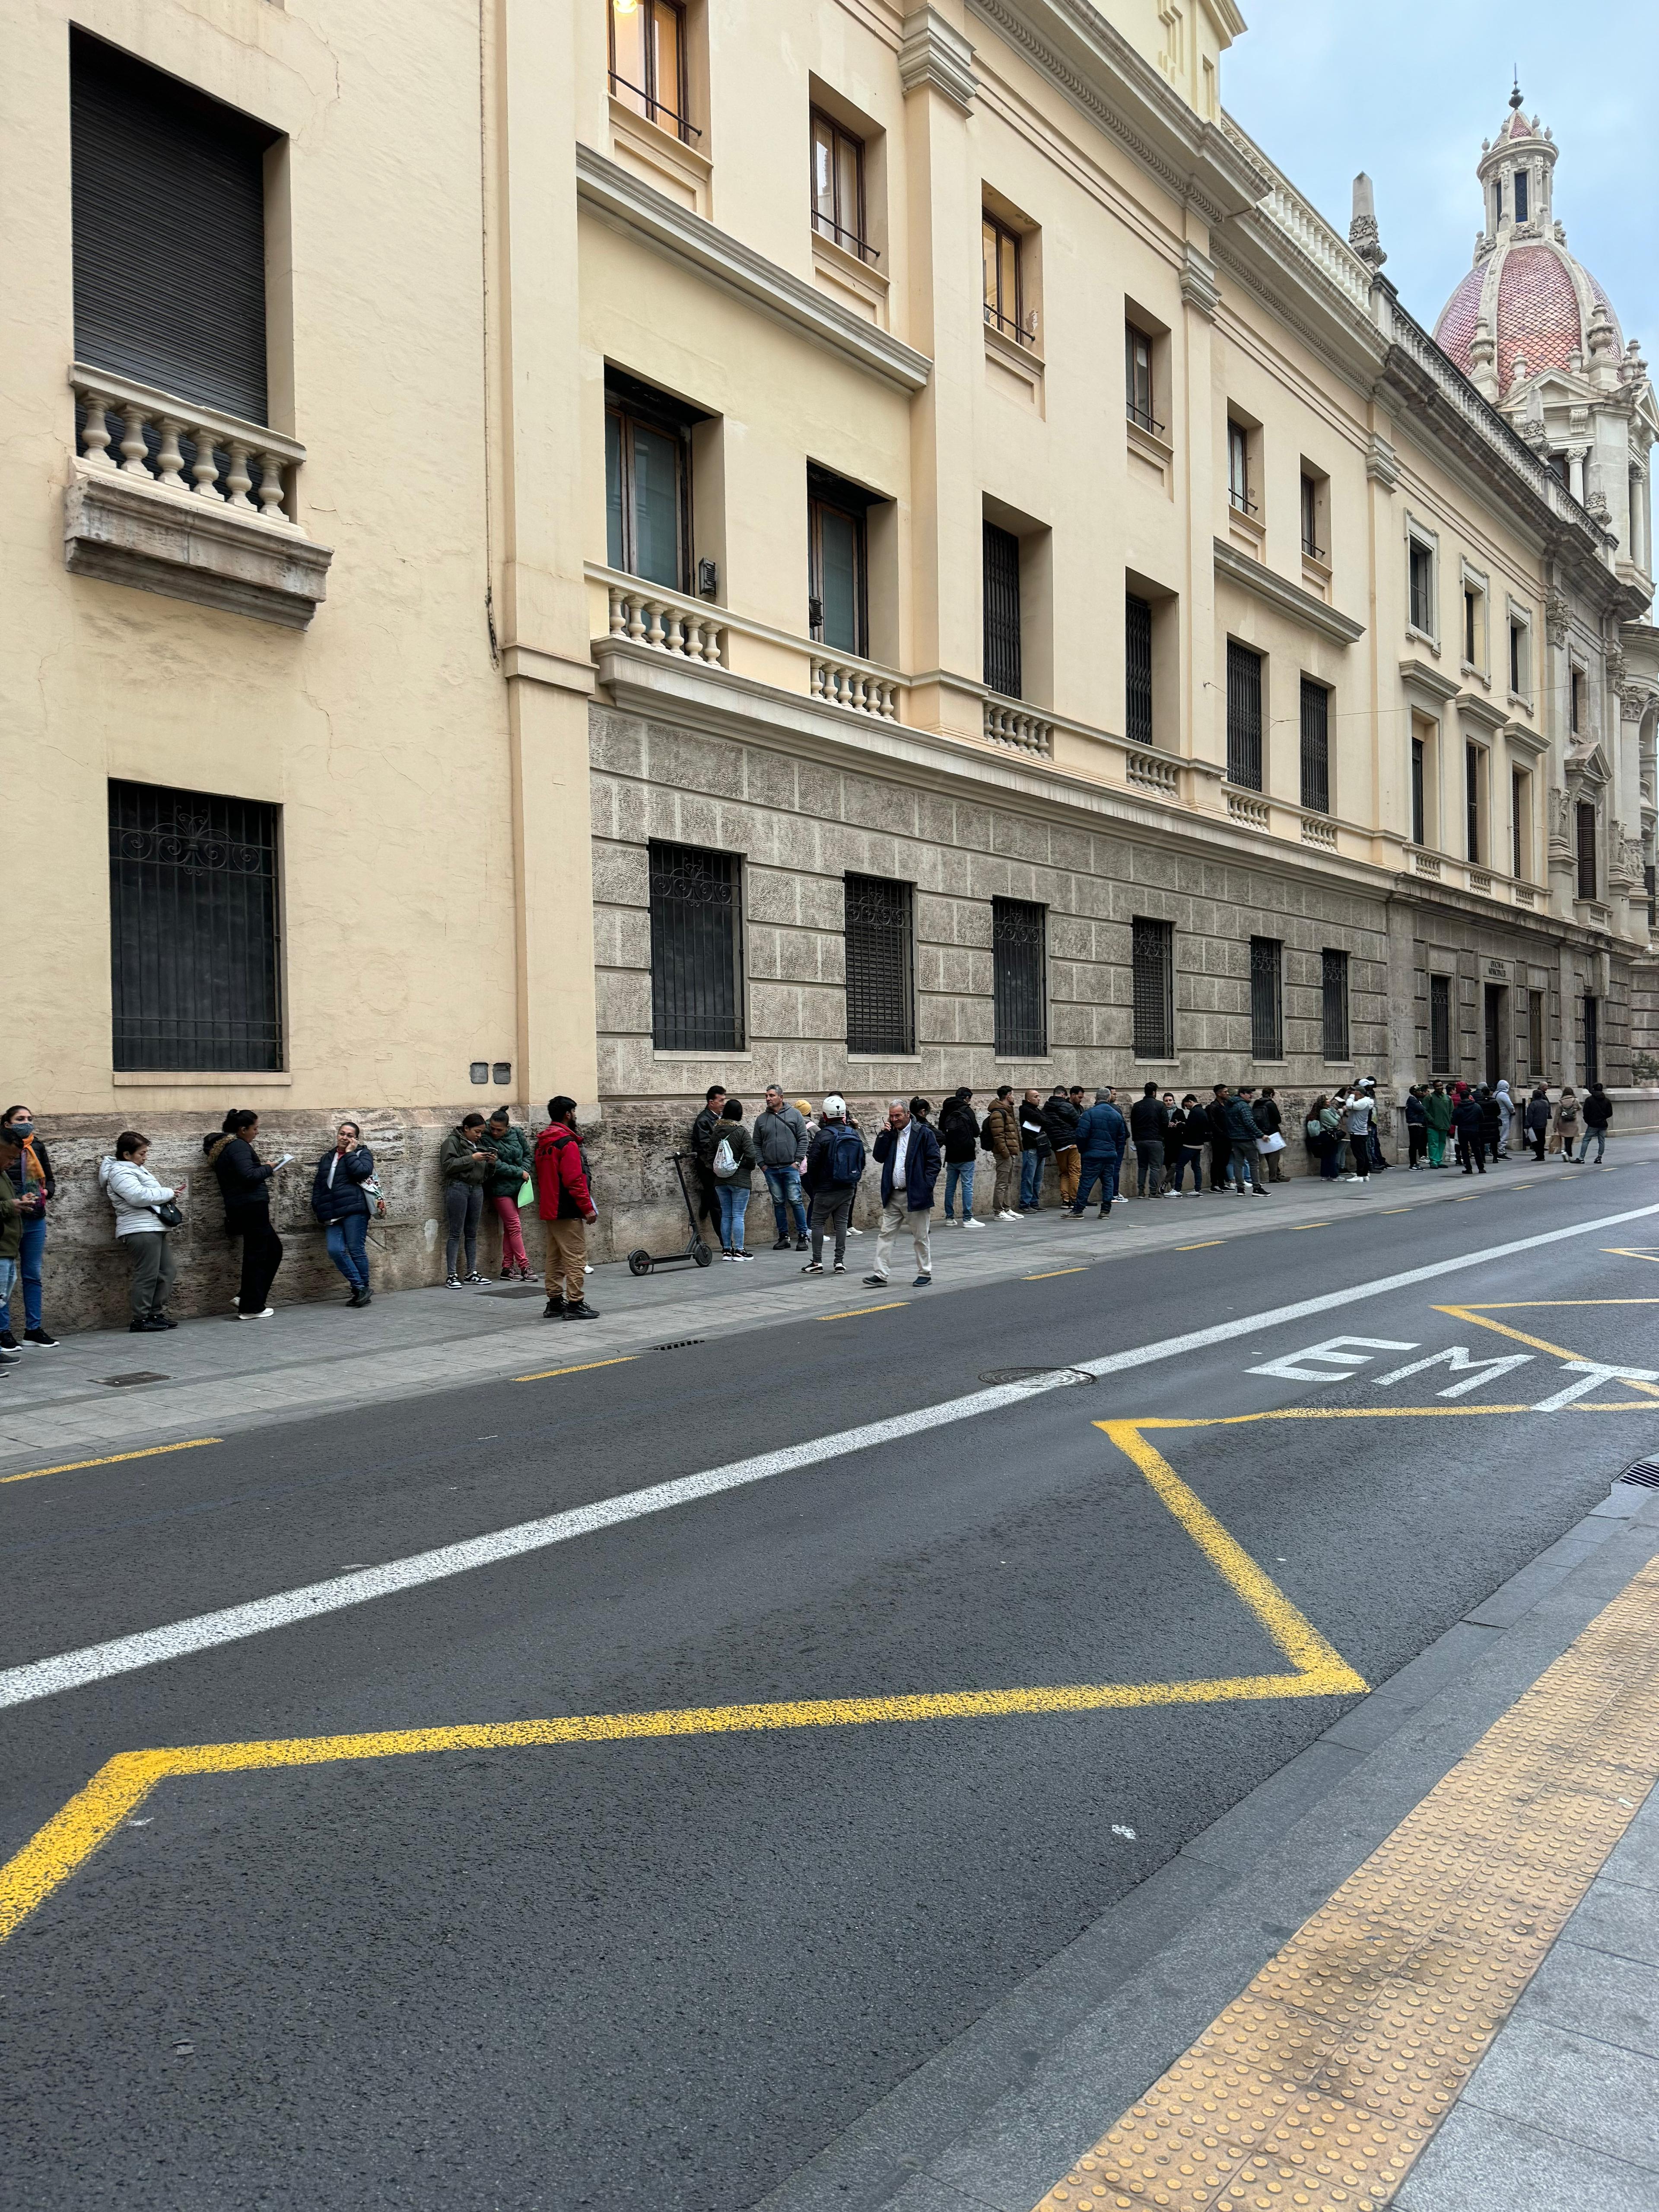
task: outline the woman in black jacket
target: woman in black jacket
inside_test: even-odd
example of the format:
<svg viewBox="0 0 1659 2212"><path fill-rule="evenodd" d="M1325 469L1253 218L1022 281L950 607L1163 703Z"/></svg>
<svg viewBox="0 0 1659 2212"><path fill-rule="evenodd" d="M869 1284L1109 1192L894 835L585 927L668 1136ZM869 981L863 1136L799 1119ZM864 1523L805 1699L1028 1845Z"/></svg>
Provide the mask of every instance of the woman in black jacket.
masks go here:
<svg viewBox="0 0 1659 2212"><path fill-rule="evenodd" d="M262 1162L253 1146L258 1126L258 1114L249 1109L233 1109L225 1116L221 1131L204 1138L204 1152L217 1178L225 1206L227 1235L243 1238L243 1248L239 1295L234 1305L240 1320L270 1318L274 1311L265 1302L284 1249L270 1221L269 1182L277 1169L289 1164L289 1154L271 1164Z"/></svg>
<svg viewBox="0 0 1659 2212"><path fill-rule="evenodd" d="M980 1143L981 1124L972 1108L970 1087L960 1086L941 1108L938 1131L945 1164L944 1215L946 1224L952 1224L952 1200L959 1188L961 1226L975 1225L973 1206L975 1173Z"/></svg>
<svg viewBox="0 0 1659 2212"><path fill-rule="evenodd" d="M1461 1088L1453 1108L1452 1121L1457 1158L1466 1176L1474 1173L1477 1166L1481 1176L1486 1175L1482 1104L1472 1090Z"/></svg>

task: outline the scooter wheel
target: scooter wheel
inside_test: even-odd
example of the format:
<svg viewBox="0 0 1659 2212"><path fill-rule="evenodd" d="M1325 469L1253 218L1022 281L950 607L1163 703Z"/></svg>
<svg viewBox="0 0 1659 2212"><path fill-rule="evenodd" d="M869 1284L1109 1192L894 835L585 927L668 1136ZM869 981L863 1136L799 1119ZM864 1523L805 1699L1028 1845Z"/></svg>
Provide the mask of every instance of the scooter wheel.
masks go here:
<svg viewBox="0 0 1659 2212"><path fill-rule="evenodd" d="M631 1251L628 1256L627 1264L630 1273L637 1277L647 1275L652 1272L653 1259L647 1251L641 1248Z"/></svg>
<svg viewBox="0 0 1659 2212"><path fill-rule="evenodd" d="M693 1245L691 1255L696 1266L701 1268L707 1267L712 1263L713 1253L711 1248L701 1241L696 1241Z"/></svg>

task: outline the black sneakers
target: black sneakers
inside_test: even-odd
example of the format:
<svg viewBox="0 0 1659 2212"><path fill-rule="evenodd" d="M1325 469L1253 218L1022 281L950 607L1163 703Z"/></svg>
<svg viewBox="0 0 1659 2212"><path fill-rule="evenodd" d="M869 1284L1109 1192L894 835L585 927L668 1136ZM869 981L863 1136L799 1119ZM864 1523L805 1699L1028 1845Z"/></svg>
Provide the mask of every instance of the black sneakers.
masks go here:
<svg viewBox="0 0 1659 2212"><path fill-rule="evenodd" d="M22 1343L39 1348L55 1348L58 1341L42 1328L26 1328Z"/></svg>
<svg viewBox="0 0 1659 2212"><path fill-rule="evenodd" d="M600 1317L595 1310L591 1307L585 1299L574 1304L568 1304L565 1306L563 1318L568 1321L583 1321Z"/></svg>
<svg viewBox="0 0 1659 2212"><path fill-rule="evenodd" d="M566 1302L562 1297L550 1297L544 1307L543 1318L550 1320L562 1318L566 1310Z"/></svg>

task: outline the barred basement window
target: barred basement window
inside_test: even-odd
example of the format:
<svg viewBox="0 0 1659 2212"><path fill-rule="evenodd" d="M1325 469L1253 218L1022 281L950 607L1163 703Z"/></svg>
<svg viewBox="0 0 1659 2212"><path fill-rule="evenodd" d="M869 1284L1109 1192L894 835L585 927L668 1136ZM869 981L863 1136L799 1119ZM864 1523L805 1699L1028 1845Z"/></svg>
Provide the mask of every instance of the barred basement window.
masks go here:
<svg viewBox="0 0 1659 2212"><path fill-rule="evenodd" d="M852 1053L890 1057L911 1055L915 1049L914 975L912 913L914 887L908 883L848 873L845 878L845 946L848 1050Z"/></svg>
<svg viewBox="0 0 1659 2212"><path fill-rule="evenodd" d="M1147 601L1132 593L1126 595L1126 737L1132 742L1149 746L1153 743L1152 641L1152 610Z"/></svg>
<svg viewBox="0 0 1659 2212"><path fill-rule="evenodd" d="M742 1049L744 1042L742 997L740 856L654 842L648 848L653 1047L660 1050L714 1054Z"/></svg>
<svg viewBox="0 0 1659 2212"><path fill-rule="evenodd" d="M108 789L114 1069L210 1073L278 1070L283 1066L276 908L277 809L260 802L112 781Z"/></svg>
<svg viewBox="0 0 1659 2212"><path fill-rule="evenodd" d="M1046 987L1046 908L1039 903L994 897L993 916L994 1053L1003 1058L1031 1059L1047 1056Z"/></svg>
<svg viewBox="0 0 1659 2212"><path fill-rule="evenodd" d="M1232 640L1227 641L1226 696L1227 781L1245 789L1261 791L1262 779L1261 655Z"/></svg>
<svg viewBox="0 0 1659 2212"><path fill-rule="evenodd" d="M1453 1073L1452 1045L1452 979L1446 975L1431 976L1430 1074L1442 1076Z"/></svg>
<svg viewBox="0 0 1659 2212"><path fill-rule="evenodd" d="M1279 940L1253 937L1250 941L1250 999L1252 1025L1252 1059L1260 1061L1279 1061L1283 1058L1282 944Z"/></svg>
<svg viewBox="0 0 1659 2212"><path fill-rule="evenodd" d="M1326 1060L1346 1061L1350 1058L1349 1024L1349 956L1346 951L1327 948L1322 951L1322 1053Z"/></svg>
<svg viewBox="0 0 1659 2212"><path fill-rule="evenodd" d="M1132 920L1132 951L1133 1006L1133 1054L1138 1059L1167 1060L1175 1057L1173 988L1173 925L1166 921L1136 916Z"/></svg>
<svg viewBox="0 0 1659 2212"><path fill-rule="evenodd" d="M1300 684L1300 801L1304 809L1322 813L1329 813L1328 731L1329 693L1326 687L1304 676Z"/></svg>

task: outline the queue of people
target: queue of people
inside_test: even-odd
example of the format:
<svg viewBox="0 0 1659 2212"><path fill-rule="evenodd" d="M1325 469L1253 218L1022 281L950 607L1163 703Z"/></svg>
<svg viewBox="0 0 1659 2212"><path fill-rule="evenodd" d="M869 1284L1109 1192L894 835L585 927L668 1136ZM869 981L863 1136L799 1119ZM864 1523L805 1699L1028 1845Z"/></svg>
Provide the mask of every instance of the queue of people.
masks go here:
<svg viewBox="0 0 1659 2212"><path fill-rule="evenodd" d="M778 1250L805 1254L804 1274L845 1273L854 1201L871 1161L880 1169L877 1246L866 1285L885 1285L900 1237L913 1248L915 1288L931 1282L934 1191L944 1175L943 1227L981 1231L974 1206L976 1175L988 1161L994 1182L991 1218L1015 1224L1042 1209L1050 1162L1064 1219L1138 1200L1229 1194L1265 1196L1282 1178L1286 1133L1273 1086L1213 1085L1207 1100L1146 1084L1126 1105L1113 1088L998 1089L981 1115L970 1085L958 1085L938 1116L926 1098L894 1099L868 1148L844 1097L790 1103L774 1084L750 1123L742 1102L712 1085L691 1130L691 1162L699 1207L725 1260L743 1264L753 1176L764 1176ZM545 1232L546 1319L597 1319L586 1297L586 1228L598 1219L574 1099L555 1097L535 1145L504 1109L463 1116L440 1145L448 1288L483 1285L477 1242L486 1198L500 1224L501 1281L532 1279L522 1218L532 1202ZM1439 1079L1411 1085L1401 1107L1410 1170L1479 1175L1525 1150L1535 1160L1604 1160L1614 1105L1600 1080L1552 1097L1540 1082L1518 1100L1506 1079L1492 1085ZM0 1114L0 1371L58 1342L44 1326L42 1261L57 1183L49 1151L26 1104ZM147 1166L150 1139L127 1129L97 1171L129 1268L130 1330L151 1334L178 1326L167 1308L178 1273L169 1233L181 1224L188 1181L163 1184ZM261 1158L257 1110L234 1109L201 1142L222 1205L226 1235L241 1244L235 1317L265 1321L285 1251L270 1218L270 1189L294 1157ZM310 1203L353 1310L372 1304L368 1230L388 1209L360 1122L347 1117L313 1168ZM1315 1097L1302 1121L1310 1170L1324 1179L1362 1182L1389 1166L1380 1139L1374 1079ZM12 1300L21 1291L23 1331L13 1334Z"/></svg>

